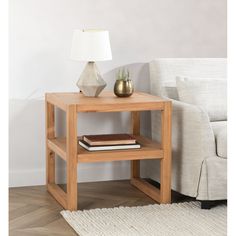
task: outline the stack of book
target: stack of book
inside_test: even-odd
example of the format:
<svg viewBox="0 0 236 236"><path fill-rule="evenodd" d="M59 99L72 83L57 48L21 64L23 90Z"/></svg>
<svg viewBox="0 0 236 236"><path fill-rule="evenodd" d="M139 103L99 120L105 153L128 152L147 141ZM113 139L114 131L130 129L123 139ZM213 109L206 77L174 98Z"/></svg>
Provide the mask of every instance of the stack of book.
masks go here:
<svg viewBox="0 0 236 236"><path fill-rule="evenodd" d="M139 143L138 144L134 136L127 134L106 134L104 135L85 135L79 140L79 144L84 148L89 151L94 151L113 150L132 149L137 149L141 147Z"/></svg>

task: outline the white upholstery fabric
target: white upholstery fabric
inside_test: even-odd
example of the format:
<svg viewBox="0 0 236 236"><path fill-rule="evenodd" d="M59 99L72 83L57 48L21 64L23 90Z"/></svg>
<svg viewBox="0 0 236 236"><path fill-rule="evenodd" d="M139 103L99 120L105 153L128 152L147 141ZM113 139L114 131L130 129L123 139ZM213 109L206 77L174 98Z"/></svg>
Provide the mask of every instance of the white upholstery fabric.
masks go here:
<svg viewBox="0 0 236 236"><path fill-rule="evenodd" d="M207 157L204 161L203 160L201 172L197 197L197 199L202 200L214 200L227 199L227 159L216 157L218 156Z"/></svg>
<svg viewBox="0 0 236 236"><path fill-rule="evenodd" d="M178 95L180 101L188 103L193 104L200 107L205 110L208 114L211 121L227 120L227 82L225 79L201 78L192 78L182 77L176 76L176 83Z"/></svg>
<svg viewBox="0 0 236 236"><path fill-rule="evenodd" d="M226 78L226 59L211 59L207 58L203 59L179 59L174 58L170 59L158 59L149 63L150 71L151 93L159 96L171 98L173 107L172 122L172 189L189 196L195 197L200 200L215 200L227 198L227 168L227 159L217 157L215 137L212 126L207 113L201 107L175 100L177 99L175 84L176 76L180 75L189 77L208 78ZM154 160L145 162L146 177L159 181L159 162ZM152 134L153 138L160 141L161 119L160 112L151 112ZM166 90L171 87L171 92Z"/></svg>
<svg viewBox="0 0 236 236"><path fill-rule="evenodd" d="M202 162L204 161L205 156L215 156L215 140L213 132L211 128L208 115L198 107L193 105L174 100L171 100L173 108L172 115L172 189L173 189L185 195L196 197L198 193L197 190L199 182L199 178L201 171ZM160 142L161 138L161 119L160 112L152 112L151 120L152 122L152 138ZM153 161L149 161L147 170L148 177L159 180L159 177L157 169L158 162Z"/></svg>
<svg viewBox="0 0 236 236"><path fill-rule="evenodd" d="M215 137L216 147L216 151L218 156L223 158L227 158L227 123L226 121L220 122L211 122L211 126L212 126Z"/></svg>
<svg viewBox="0 0 236 236"><path fill-rule="evenodd" d="M176 87L172 86L166 86L164 87L165 93L165 95L170 98L177 100L179 100L178 92Z"/></svg>
<svg viewBox="0 0 236 236"><path fill-rule="evenodd" d="M150 82L151 90L156 92L156 94L174 99L177 97L172 97L172 95L176 96L176 76L190 77L205 78L227 78L227 68L226 66L227 60L223 58L162 58L151 61L149 64L150 76ZM168 88L172 88L173 94L166 90L170 89Z"/></svg>

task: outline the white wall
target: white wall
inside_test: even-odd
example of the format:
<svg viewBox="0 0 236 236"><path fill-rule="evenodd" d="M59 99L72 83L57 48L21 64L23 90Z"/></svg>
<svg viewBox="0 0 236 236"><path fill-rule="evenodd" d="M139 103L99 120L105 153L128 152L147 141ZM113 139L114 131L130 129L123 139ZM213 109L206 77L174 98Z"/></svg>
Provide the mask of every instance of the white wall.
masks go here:
<svg viewBox="0 0 236 236"><path fill-rule="evenodd" d="M69 54L73 29L90 28L103 28L109 30L113 55L113 61L97 63L108 84L107 89L112 89L115 79L115 71L120 66L129 64L137 90L148 91L149 83L147 62L157 57L226 57L226 0L118 0L19 0L10 0L10 132L10 186L45 184L44 109L43 96L45 92L58 91L77 91L75 84L79 75L84 67L84 63L69 61ZM92 114L79 114L78 129L79 133L125 132L129 127L129 114ZM78 167L79 181L92 181L125 178L129 178L129 162L116 162L112 163L84 164ZM142 130L150 136L150 119L149 114L145 113L142 121L143 125ZM64 115L58 111L57 128L59 134L64 134ZM58 181L62 181L65 174L63 163L59 161L58 166L60 170L58 174L63 177Z"/></svg>

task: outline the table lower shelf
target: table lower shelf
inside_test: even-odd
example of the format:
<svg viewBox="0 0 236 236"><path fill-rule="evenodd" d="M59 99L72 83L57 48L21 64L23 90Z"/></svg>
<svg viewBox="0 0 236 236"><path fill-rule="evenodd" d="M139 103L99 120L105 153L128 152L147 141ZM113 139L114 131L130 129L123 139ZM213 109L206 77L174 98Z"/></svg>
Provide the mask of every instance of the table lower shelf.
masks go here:
<svg viewBox="0 0 236 236"><path fill-rule="evenodd" d="M86 150L78 144L77 149L78 154L77 159L78 162L101 162L112 161L131 160L154 159L159 159L163 158L163 151L160 144L147 138L143 136L135 136L136 140L141 144L141 148L139 149L116 150L104 151L97 151L91 152ZM52 139L48 139L47 142L48 147L66 161L66 138L56 138Z"/></svg>

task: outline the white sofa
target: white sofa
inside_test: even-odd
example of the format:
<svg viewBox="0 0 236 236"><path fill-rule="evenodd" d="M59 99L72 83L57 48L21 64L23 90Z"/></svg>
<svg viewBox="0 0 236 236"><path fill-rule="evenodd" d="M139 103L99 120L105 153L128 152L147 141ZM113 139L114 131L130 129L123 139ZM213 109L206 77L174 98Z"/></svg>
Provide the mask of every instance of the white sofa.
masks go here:
<svg viewBox="0 0 236 236"><path fill-rule="evenodd" d="M186 103L179 101L176 85L176 76L183 76L201 78L226 78L226 59L220 58L167 58L153 60L149 65L150 73L151 94L167 97L172 100L173 107L172 122L172 189L183 194L205 201L227 199L227 137L226 133L227 127L227 123L226 119L218 121L210 121L209 116L206 111L195 105ZM159 161L148 161L146 164L146 176L159 182ZM159 112L152 112L151 118L152 124L152 135L154 139L160 140L160 116ZM216 97L220 94L212 94Z"/></svg>

